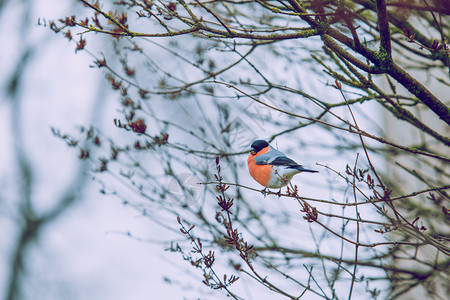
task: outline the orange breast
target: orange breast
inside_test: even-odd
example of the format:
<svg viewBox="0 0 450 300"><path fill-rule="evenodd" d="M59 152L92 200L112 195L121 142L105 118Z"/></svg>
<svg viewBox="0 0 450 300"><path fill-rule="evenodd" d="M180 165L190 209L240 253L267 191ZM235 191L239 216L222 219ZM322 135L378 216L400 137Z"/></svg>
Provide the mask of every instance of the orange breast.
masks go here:
<svg viewBox="0 0 450 300"><path fill-rule="evenodd" d="M272 166L270 165L257 165L255 159L253 159L257 156L255 155L250 154L248 158L248 167L250 175L259 183L263 186L266 187L268 183L270 180L272 172ZM258 154L262 154L264 153L260 153Z"/></svg>

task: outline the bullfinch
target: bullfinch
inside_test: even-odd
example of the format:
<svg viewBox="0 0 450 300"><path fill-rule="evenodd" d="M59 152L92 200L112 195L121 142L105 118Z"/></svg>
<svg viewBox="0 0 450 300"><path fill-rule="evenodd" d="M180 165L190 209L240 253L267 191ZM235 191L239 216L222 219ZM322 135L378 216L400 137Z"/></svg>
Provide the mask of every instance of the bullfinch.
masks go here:
<svg viewBox="0 0 450 300"><path fill-rule="evenodd" d="M286 155L270 146L268 142L264 140L257 140L252 143L249 156L247 161L249 172L253 178L265 188L262 193L268 188L280 188L286 186L292 178L295 175L302 172L317 173L318 171L306 169L301 165L297 164L294 160L290 159Z"/></svg>

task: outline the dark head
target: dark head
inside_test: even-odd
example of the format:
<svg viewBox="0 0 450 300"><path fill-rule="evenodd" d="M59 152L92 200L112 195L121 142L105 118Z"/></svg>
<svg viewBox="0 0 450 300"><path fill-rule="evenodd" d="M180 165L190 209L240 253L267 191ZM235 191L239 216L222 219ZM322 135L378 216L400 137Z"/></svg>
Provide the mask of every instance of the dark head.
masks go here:
<svg viewBox="0 0 450 300"><path fill-rule="evenodd" d="M269 146L269 144L264 140L257 140L253 142L251 146L250 153L253 155L257 154L259 151Z"/></svg>

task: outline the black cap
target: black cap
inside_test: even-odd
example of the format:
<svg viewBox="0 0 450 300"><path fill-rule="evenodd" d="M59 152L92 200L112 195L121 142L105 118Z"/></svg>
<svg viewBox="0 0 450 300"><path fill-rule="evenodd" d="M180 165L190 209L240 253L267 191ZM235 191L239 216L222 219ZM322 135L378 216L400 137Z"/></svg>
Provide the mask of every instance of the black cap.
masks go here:
<svg viewBox="0 0 450 300"><path fill-rule="evenodd" d="M257 140L253 142L251 146L251 151L255 151L257 153L264 148L268 146L269 146L268 142L264 140Z"/></svg>

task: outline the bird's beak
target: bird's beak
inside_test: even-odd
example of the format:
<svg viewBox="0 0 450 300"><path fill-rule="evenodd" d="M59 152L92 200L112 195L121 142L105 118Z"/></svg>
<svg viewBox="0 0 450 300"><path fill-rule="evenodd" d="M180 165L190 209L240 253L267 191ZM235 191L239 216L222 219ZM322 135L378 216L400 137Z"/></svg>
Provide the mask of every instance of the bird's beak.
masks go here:
<svg viewBox="0 0 450 300"><path fill-rule="evenodd" d="M255 149L253 148L251 148L250 154L253 155L257 154L256 153Z"/></svg>

